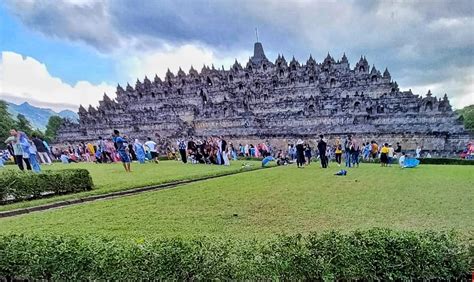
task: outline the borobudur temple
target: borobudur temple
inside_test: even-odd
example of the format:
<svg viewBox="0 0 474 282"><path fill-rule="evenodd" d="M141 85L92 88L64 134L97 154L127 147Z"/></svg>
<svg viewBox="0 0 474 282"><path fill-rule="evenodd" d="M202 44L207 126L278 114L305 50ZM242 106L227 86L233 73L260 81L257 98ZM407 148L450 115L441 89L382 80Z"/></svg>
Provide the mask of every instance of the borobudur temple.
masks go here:
<svg viewBox="0 0 474 282"><path fill-rule="evenodd" d="M180 68L176 75L168 70L163 80L156 75L152 81L145 76L143 82L137 80L135 87L128 85L124 88L118 85L115 99L111 99L105 94L98 107L79 108L79 124L65 120L59 131L57 143L97 141L98 136L108 137L115 128L131 138L143 139L151 137L163 143L174 142L176 138L187 137L205 138L209 136L223 136L237 143L257 143L268 141L278 147L293 142L297 137L313 142L319 134L324 134L330 140L337 136L354 135L361 141L401 142L406 149L414 149L417 145L438 152L452 152L464 148L470 137L452 109L446 94L438 100L429 90L424 97L408 91L401 91L387 69L383 72L370 65L364 56L352 68L345 55L337 61L329 55L319 64L311 57L303 64L294 59L289 62L280 54L274 63L266 58L261 42L254 45L254 54L244 67L237 60L229 70L204 66L199 73L192 66L187 74Z"/></svg>

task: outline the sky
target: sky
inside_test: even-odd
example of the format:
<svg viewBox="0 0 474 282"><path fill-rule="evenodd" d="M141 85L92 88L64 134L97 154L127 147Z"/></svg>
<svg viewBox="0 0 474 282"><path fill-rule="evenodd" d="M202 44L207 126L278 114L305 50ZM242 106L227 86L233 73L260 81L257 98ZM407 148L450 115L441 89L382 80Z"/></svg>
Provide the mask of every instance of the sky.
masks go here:
<svg viewBox="0 0 474 282"><path fill-rule="evenodd" d="M293 56L301 62L306 62L310 54L320 63L329 53L338 60L345 51L352 68L363 54L371 65L382 71L387 67L402 91L410 89L416 94L425 95L430 89L434 96L442 97L446 92L455 109L474 104L474 2L470 0L443 1L437 0L405 1L348 0L344 1L272 0L168 0L5 0L0 2L0 98L15 103L28 102L33 105L58 110L69 109L77 111L79 104L96 106L105 93L114 98L117 84L134 86L137 79L143 80L146 74L150 79L156 74L162 78L168 69L176 73L180 66L186 73L192 64L199 71L204 64L228 69L236 59L244 65L252 54L256 27L268 58L273 62L280 53L290 60Z"/></svg>

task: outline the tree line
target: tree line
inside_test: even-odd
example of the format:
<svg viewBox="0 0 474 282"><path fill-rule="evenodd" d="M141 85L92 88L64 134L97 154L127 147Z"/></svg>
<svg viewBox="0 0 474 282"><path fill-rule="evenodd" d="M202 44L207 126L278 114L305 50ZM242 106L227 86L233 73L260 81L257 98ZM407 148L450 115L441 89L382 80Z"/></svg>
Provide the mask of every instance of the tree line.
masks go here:
<svg viewBox="0 0 474 282"><path fill-rule="evenodd" d="M6 102L0 99L0 148L5 148L6 146L3 141L9 137L10 133L9 133L12 128L25 132L29 136L34 134L50 143L56 138L58 130L62 122L62 118L58 116L51 116L48 121L48 123L44 132L38 129L33 129L29 120L27 120L25 116L21 114L17 115L16 120L8 111L8 106Z"/></svg>
<svg viewBox="0 0 474 282"><path fill-rule="evenodd" d="M474 133L474 105L470 105L465 107L462 109L456 110L456 113L460 115L460 118L463 122L466 129L472 133Z"/></svg>

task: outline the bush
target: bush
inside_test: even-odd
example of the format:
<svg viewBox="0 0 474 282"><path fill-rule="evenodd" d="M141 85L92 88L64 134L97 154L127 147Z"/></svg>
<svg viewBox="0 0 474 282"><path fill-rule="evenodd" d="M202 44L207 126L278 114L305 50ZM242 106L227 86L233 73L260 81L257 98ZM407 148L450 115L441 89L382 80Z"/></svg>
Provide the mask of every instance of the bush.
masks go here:
<svg viewBox="0 0 474 282"><path fill-rule="evenodd" d="M67 169L67 170L51 171L45 171L38 174L27 171L27 172L16 170L6 170L0 173L0 204L4 204L8 202L12 202L21 201L27 199L35 199L44 196L46 191L55 195L80 192L90 190L93 188L93 184L92 180L87 169Z"/></svg>
<svg viewBox="0 0 474 282"><path fill-rule="evenodd" d="M420 164L424 164L443 165L474 165L474 160L457 159L449 158L418 158L419 161L420 159ZM361 160L362 163L380 163L380 159L377 159L373 160L369 160L371 161L365 160ZM398 159L393 159L392 164L393 165L398 165Z"/></svg>
<svg viewBox="0 0 474 282"><path fill-rule="evenodd" d="M162 239L150 241L140 240L132 242L123 240L91 237L6 235L0 236L0 279L63 280L231 280L239 279L274 280L385 280L466 279L470 277L469 247L453 234L447 233L394 231L385 229L373 229L346 234L335 232L320 234L285 236L263 241L214 238L183 239L179 238Z"/></svg>
<svg viewBox="0 0 474 282"><path fill-rule="evenodd" d="M421 164L434 164L453 165L474 165L474 160L457 159L447 158L421 158L419 159Z"/></svg>
<svg viewBox="0 0 474 282"><path fill-rule="evenodd" d="M239 155L238 160L249 161L262 161L263 157L262 158L258 157L241 156L240 156Z"/></svg>

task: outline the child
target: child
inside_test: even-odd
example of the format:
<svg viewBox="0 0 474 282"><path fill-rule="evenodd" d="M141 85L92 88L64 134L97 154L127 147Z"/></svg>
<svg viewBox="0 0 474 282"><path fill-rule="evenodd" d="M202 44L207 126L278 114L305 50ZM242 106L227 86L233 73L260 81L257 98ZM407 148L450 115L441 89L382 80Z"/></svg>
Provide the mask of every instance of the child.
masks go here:
<svg viewBox="0 0 474 282"><path fill-rule="evenodd" d="M406 155L403 151L402 154L399 159L399 164L401 168L404 168L404 164L406 157Z"/></svg>

